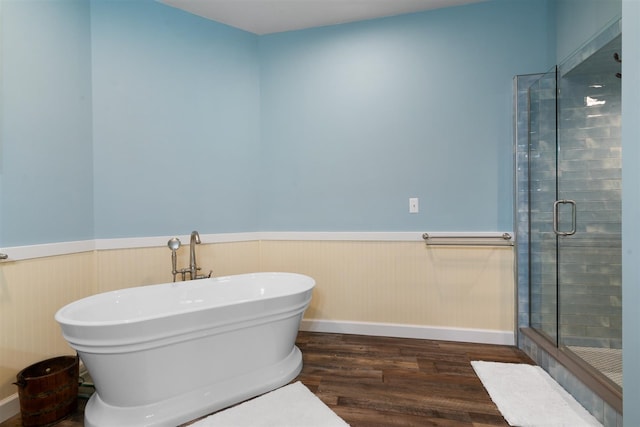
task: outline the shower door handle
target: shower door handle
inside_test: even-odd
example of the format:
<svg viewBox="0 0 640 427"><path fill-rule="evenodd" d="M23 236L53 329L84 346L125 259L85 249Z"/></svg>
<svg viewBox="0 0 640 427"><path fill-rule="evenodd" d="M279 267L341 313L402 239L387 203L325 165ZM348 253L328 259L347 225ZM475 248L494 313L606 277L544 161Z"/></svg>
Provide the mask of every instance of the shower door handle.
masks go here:
<svg viewBox="0 0 640 427"><path fill-rule="evenodd" d="M564 199L555 201L553 207L553 230L556 235L561 236L567 236L572 235L576 233L576 202L573 200L566 200ZM572 226L571 230L567 231L559 231L559 219L558 208L560 204L567 204L571 205L572 211Z"/></svg>

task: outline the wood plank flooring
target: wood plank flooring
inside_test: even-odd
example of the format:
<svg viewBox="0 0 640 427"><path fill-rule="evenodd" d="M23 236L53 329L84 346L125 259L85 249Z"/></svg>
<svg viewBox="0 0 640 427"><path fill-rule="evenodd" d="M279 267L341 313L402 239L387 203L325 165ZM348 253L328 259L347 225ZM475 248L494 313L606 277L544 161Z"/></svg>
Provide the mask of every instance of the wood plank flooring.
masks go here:
<svg viewBox="0 0 640 427"><path fill-rule="evenodd" d="M351 426L508 426L505 422L470 365L471 360L486 360L519 363L534 363L523 353L514 347L408 339L331 334L301 333L298 338L298 346L303 351L304 369L298 378Z"/></svg>
<svg viewBox="0 0 640 427"><path fill-rule="evenodd" d="M294 381L301 381L326 404L353 427L438 426L508 426L493 403L470 365L471 360L481 360L533 364L532 360L515 347L412 339L335 334L300 332L296 343L303 353L304 366L301 373ZM78 411L55 425L59 427L73 427L82 426L84 402L80 403ZM19 415L0 424L0 427L16 427L21 425Z"/></svg>

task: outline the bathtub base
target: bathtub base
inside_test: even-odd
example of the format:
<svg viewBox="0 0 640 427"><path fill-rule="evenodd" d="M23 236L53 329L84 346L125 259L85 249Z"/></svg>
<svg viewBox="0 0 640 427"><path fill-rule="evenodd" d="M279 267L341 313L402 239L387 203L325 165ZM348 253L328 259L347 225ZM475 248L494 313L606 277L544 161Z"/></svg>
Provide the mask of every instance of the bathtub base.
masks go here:
<svg viewBox="0 0 640 427"><path fill-rule="evenodd" d="M176 426L206 415L267 392L287 384L299 374L302 368L302 354L295 345L292 351L284 360L265 368L209 385L169 399L149 405L128 407L117 407L104 403L97 392L91 397L86 406L84 423L86 427L137 426Z"/></svg>

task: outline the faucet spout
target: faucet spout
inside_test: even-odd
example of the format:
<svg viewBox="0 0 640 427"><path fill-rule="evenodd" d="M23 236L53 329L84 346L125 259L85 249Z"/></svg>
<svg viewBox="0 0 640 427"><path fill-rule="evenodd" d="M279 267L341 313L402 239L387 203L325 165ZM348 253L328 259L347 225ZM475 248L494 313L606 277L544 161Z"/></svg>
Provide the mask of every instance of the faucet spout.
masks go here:
<svg viewBox="0 0 640 427"><path fill-rule="evenodd" d="M190 237L190 259L189 268L191 279L197 278L197 271L199 268L197 267L196 254L195 245L202 243L198 232L193 230Z"/></svg>

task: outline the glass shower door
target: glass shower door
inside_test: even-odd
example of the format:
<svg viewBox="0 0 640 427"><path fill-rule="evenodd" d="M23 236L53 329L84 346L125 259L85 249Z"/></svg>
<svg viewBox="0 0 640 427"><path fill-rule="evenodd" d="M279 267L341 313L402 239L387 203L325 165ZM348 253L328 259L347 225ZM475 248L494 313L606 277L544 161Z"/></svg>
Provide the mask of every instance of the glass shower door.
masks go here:
<svg viewBox="0 0 640 427"><path fill-rule="evenodd" d="M558 200L570 200L576 203L559 212L561 230L574 229L576 234L558 236L559 327L559 346L570 350L621 387L622 383L621 351L622 345L622 309L621 278L622 274L621 229L621 81L619 74L620 37L613 40L573 69L563 74L559 80L558 117Z"/></svg>
<svg viewBox="0 0 640 427"><path fill-rule="evenodd" d="M621 350L622 346L621 241L621 106L620 41L619 37L567 72L553 68L529 88L530 117L528 161L529 171L529 252L530 326L545 336L558 347L590 365L622 389Z"/></svg>
<svg viewBox="0 0 640 427"><path fill-rule="evenodd" d="M556 77L557 71L555 67L533 84L529 90L529 148L528 152L529 172L529 239L530 326L547 337L557 346L558 340L557 242L553 227L553 208L557 192L556 182L557 170L557 141L556 110L557 90Z"/></svg>

